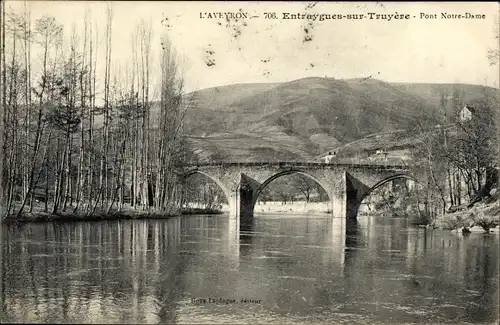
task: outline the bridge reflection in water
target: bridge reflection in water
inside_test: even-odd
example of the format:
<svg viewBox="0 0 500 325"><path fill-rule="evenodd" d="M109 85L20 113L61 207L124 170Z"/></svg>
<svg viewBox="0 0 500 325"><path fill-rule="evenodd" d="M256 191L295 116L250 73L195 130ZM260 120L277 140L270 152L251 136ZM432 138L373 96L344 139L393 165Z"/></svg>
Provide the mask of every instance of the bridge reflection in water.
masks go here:
<svg viewBox="0 0 500 325"><path fill-rule="evenodd" d="M248 322L263 323L318 322L331 323L416 322L441 322L456 319L465 322L490 322L499 316L495 308L498 298L498 236L477 236L467 239L448 233L409 228L405 219L375 219L361 216L356 224L346 225L347 219L322 216L259 215L247 223L225 216L191 216L166 220L147 220L62 224L34 224L21 227L3 227L4 248L1 321L71 323L235 323ZM262 300L255 304L235 304L225 305L197 303L192 299L210 298Z"/></svg>
<svg viewBox="0 0 500 325"><path fill-rule="evenodd" d="M323 256L323 262L327 264L337 264L341 269L344 263L344 250L346 243L346 227L357 227L357 222L351 222L349 226L345 218L336 218L329 215L311 215L306 217L307 222L303 225L304 229L300 228L290 228L286 225L297 225L296 218L304 218L304 216L298 216L288 217L282 214L278 215L267 214L263 216L257 216L262 220L268 220L273 223L279 220L280 226L286 229L286 233L277 236L277 238L288 238L289 245L293 245L295 237L300 238L305 233L312 231L316 232L322 240L321 247L327 252ZM233 257L245 256L252 245L255 238L258 237L268 235L268 231L274 230L270 229L263 232L260 228L256 230L256 219L241 220L238 218L228 218L228 244ZM316 229L319 225L320 223L322 229Z"/></svg>

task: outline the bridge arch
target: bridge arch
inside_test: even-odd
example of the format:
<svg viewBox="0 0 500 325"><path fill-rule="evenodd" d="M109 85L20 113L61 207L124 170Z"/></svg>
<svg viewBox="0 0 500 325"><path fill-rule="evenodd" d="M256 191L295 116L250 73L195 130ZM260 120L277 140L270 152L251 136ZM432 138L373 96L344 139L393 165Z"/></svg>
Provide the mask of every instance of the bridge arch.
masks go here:
<svg viewBox="0 0 500 325"><path fill-rule="evenodd" d="M254 208L260 194L269 184L275 180L284 176L295 174L299 174L307 177L315 182L320 185L327 195L330 202L330 194L327 187L319 180L311 174L299 169L290 169L288 170L282 171L275 174L266 179L257 189L254 195L252 203L252 209Z"/></svg>
<svg viewBox="0 0 500 325"><path fill-rule="evenodd" d="M361 199L362 200L371 194L373 191L389 182L390 182L397 179L408 179L413 181L418 184L418 180L414 177L408 174L400 173L402 174L397 174L389 176L378 182L374 185L365 193L363 195Z"/></svg>
<svg viewBox="0 0 500 325"><path fill-rule="evenodd" d="M217 178L210 174L200 170L197 169L186 172L183 176L184 180L186 180L190 177L196 174L199 174L204 176L216 183L223 192L225 196L228 203L229 204L231 204L231 193L229 188Z"/></svg>
<svg viewBox="0 0 500 325"><path fill-rule="evenodd" d="M353 210L351 210L351 215L347 217L357 217L358 210L363 200L369 196L375 190L389 182L393 181L397 179L408 179L413 181L418 184L420 184L416 178L408 174L403 173L399 173L399 174L392 175L383 179L379 181L361 195L357 201ZM351 202L347 202L348 206L350 203L353 204Z"/></svg>

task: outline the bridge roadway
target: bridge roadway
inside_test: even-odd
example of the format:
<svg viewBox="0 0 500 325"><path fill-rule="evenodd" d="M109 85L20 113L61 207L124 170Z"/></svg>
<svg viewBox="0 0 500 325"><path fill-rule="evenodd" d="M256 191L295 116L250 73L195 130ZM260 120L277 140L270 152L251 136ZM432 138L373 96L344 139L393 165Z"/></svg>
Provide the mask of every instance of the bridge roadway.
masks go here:
<svg viewBox="0 0 500 325"><path fill-rule="evenodd" d="M308 167L326 168L335 166L339 166L357 168L382 168L405 169L405 170L409 169L410 164L393 164L382 162L375 162L363 161L363 163L359 162L352 162L339 160L330 163L318 162L283 161L257 162L214 162L194 163L190 163L182 165L179 165L179 167L187 168L194 167L217 166L267 166L300 167L310 168Z"/></svg>
<svg viewBox="0 0 500 325"><path fill-rule="evenodd" d="M280 177L296 173L304 175L314 180L325 190L329 197L329 210L336 216L351 218L355 218L362 200L377 188L388 182L401 178L416 181L420 178L418 168L411 168L406 164L390 164L386 161L378 162L372 162L345 160L337 160L331 163L290 161L284 162L220 162L196 163L179 166L179 176L184 180L190 176L198 173L206 176L219 185L225 194L229 204L231 216L245 219L253 217L254 207L260 193L269 183Z"/></svg>

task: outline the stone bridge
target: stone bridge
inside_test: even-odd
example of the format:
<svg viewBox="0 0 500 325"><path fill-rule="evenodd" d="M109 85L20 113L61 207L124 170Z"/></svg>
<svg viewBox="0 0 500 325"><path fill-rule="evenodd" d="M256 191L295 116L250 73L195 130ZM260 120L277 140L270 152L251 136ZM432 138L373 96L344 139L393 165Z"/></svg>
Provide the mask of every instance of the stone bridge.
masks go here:
<svg viewBox="0 0 500 325"><path fill-rule="evenodd" d="M181 175L184 180L190 176L197 173L204 175L214 181L224 192L229 204L231 216L238 216L243 219L253 217L254 207L260 193L269 183L282 176L298 173L306 176L314 180L325 190L329 197L329 208L335 216L346 217L350 219L355 218L362 201L371 192L385 183L401 178L410 179L418 182L417 178L411 174L408 165L368 164L338 163L304 162L260 162L236 163L209 163L183 166Z"/></svg>

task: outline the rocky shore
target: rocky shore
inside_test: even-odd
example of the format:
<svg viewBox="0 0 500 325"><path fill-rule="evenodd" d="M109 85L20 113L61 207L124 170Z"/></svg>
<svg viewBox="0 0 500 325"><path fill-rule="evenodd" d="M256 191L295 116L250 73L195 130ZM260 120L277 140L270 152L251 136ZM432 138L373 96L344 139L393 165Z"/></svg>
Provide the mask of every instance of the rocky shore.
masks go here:
<svg viewBox="0 0 500 325"><path fill-rule="evenodd" d="M471 233L500 233L500 206L498 201L490 203L484 202L478 203L471 208L464 208L454 212L444 214L436 219L434 226L440 229L447 230L451 230L458 233L468 234Z"/></svg>

